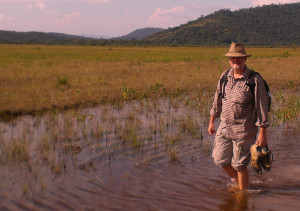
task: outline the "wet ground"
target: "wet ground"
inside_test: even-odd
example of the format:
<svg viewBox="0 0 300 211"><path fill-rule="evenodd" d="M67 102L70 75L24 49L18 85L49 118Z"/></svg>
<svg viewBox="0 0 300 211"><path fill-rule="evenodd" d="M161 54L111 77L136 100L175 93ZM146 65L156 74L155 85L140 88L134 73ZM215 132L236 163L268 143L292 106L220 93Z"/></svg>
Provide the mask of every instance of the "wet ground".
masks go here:
<svg viewBox="0 0 300 211"><path fill-rule="evenodd" d="M219 168L214 165L211 154L214 137L207 134L206 129L207 119L199 105L192 105L185 102L164 100L165 101L133 103L118 107L106 106L78 111L70 111L64 114L55 114L38 117L22 117L9 123L0 123L1 134L0 139L1 146L0 157L0 210L300 210L300 143L299 122L268 129L269 145L274 155L272 171L256 174L249 165L250 179L250 190L245 193L237 192L227 175Z"/></svg>

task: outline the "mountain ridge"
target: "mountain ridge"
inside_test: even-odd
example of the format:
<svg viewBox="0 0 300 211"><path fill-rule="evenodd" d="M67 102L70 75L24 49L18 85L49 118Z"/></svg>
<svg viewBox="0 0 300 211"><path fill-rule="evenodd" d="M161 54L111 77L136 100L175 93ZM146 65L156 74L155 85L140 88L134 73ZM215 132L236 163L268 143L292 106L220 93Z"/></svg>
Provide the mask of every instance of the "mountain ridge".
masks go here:
<svg viewBox="0 0 300 211"><path fill-rule="evenodd" d="M300 3L293 3L295 4L267 5L259 7L238 10L233 12L228 9L223 9L208 15L186 23L176 27L171 28L157 33L144 40L154 44L163 45L218 45L227 44L233 41L238 41L250 45L288 45L294 43L298 45L300 44Z"/></svg>
<svg viewBox="0 0 300 211"><path fill-rule="evenodd" d="M10 31L0 30L0 43L5 44L83 44L90 40L95 40L92 38L88 38L83 36L75 35L71 35L62 33L50 32L44 32L32 31L24 32Z"/></svg>
<svg viewBox="0 0 300 211"><path fill-rule="evenodd" d="M118 40L140 40L152 35L158 32L165 30L165 29L162 28L148 27L146 28L137 29L126 35L118 37L117 37L111 39Z"/></svg>
<svg viewBox="0 0 300 211"><path fill-rule="evenodd" d="M249 46L300 46L300 3L282 4L274 4L236 10L222 9L207 15L172 28L165 29L157 28L148 28L138 29L126 35L120 37L109 39L103 39L90 38L82 36L51 32L52 33L36 32L20 32L0 30L0 43L5 44L45 44L68 45L128 45L185 46L214 46L227 45L233 42L242 42Z"/></svg>

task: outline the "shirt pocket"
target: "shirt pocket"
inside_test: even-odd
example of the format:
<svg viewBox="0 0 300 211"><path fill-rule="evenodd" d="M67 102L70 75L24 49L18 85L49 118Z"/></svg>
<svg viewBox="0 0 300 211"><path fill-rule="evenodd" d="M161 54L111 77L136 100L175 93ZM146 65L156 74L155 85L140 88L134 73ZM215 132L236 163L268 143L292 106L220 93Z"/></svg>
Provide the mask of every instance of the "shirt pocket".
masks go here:
<svg viewBox="0 0 300 211"><path fill-rule="evenodd" d="M234 86L232 92L231 96L233 100L233 102L240 104L247 104L252 101L254 100L254 95L251 91L249 86L246 81L238 83L237 83L235 87Z"/></svg>
<svg viewBox="0 0 300 211"><path fill-rule="evenodd" d="M244 83L234 88L232 95L232 103L234 114L234 118L237 119L241 118L245 116L246 116L249 111L249 105L252 104L254 105L254 96L251 92L249 86L248 86Z"/></svg>

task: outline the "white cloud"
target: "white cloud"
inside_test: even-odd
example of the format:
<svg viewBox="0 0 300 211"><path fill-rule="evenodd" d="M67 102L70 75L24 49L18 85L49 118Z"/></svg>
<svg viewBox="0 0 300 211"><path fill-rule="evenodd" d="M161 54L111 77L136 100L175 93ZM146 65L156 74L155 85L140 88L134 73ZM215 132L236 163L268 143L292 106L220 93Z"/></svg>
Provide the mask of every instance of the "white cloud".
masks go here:
<svg viewBox="0 0 300 211"><path fill-rule="evenodd" d="M279 4L294 3L299 2L299 0L252 0L252 5L256 6L259 5L269 5L273 3L274 4Z"/></svg>
<svg viewBox="0 0 300 211"><path fill-rule="evenodd" d="M186 15L186 8L182 6L178 6L176 7L175 7L168 9L157 8L153 14L149 16L148 20L148 24L152 26L161 27L168 27L176 25L183 22L182 20L184 19L185 20L189 18Z"/></svg>

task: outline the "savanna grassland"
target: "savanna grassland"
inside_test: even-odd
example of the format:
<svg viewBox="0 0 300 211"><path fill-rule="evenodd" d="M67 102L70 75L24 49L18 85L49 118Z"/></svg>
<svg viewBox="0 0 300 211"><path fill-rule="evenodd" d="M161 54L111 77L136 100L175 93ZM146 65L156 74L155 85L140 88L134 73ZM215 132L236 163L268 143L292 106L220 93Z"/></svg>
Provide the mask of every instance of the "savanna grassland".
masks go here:
<svg viewBox="0 0 300 211"><path fill-rule="evenodd" d="M1 45L0 56L0 70L1 74L0 83L0 117L4 119L25 114L35 114L50 111L87 107L103 104L118 104L128 100L143 99L155 99L163 97L175 97L188 96L192 98L209 99L213 94L221 72L228 68L227 60L221 55L227 52L227 47L206 48L202 47L103 47L79 46L15 45ZM293 103L299 104L300 60L300 48L253 48L249 47L246 52L254 55L247 60L248 66L259 72L268 83L274 96L279 96L282 102L286 102L287 93L291 93Z"/></svg>

